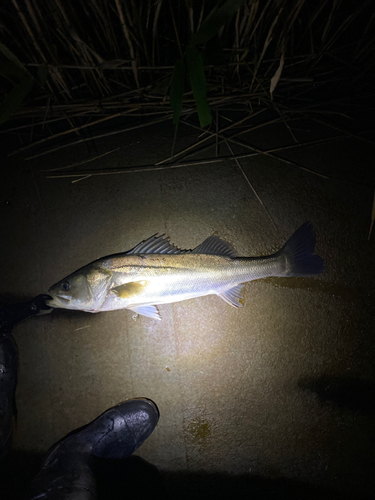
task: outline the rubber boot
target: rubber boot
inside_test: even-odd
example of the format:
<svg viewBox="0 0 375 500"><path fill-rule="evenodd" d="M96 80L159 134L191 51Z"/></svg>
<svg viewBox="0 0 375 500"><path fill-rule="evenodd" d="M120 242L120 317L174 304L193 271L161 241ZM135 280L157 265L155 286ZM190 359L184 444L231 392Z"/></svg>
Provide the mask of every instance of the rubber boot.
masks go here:
<svg viewBox="0 0 375 500"><path fill-rule="evenodd" d="M155 403L148 399L140 398L126 401L106 411L91 423L74 431L66 436L50 449L39 473L33 482L31 488L31 500L41 499L48 500L54 499L75 500L91 500L96 499L96 485L92 465L96 457L111 459L122 459L129 456L143 443L156 427L159 417L159 412Z"/></svg>
<svg viewBox="0 0 375 500"><path fill-rule="evenodd" d="M30 301L22 303L0 306L0 460L4 458L11 448L12 441L13 419L16 415L15 393L17 381L17 374L19 361L18 350L17 346L11 334L14 325L30 317L51 312L53 309L45 304L45 300L47 300L51 297L47 295L39 295Z"/></svg>
<svg viewBox="0 0 375 500"><path fill-rule="evenodd" d="M15 341L10 335L0 342L0 460L4 458L10 450L12 442L13 419L16 415L15 396L15 392L17 380L18 361L19 363L18 350Z"/></svg>

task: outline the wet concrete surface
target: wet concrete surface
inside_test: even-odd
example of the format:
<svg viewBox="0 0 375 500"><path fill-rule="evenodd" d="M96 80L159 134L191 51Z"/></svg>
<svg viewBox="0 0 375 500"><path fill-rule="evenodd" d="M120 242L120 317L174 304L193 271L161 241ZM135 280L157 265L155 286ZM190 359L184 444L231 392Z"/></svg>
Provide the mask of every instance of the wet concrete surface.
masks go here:
<svg viewBox="0 0 375 500"><path fill-rule="evenodd" d="M58 310L49 315L30 319L13 329L20 353L19 381L17 391L18 420L13 453L28 471L51 445L67 433L93 419L104 410L130 397L146 396L157 402L161 415L158 427L136 454L159 469L166 489L207 499L230 491L249 492L256 498L293 497L318 494L324 498L367 498L374 492L375 398L374 299L374 233L368 242L374 182L373 165L374 145L354 138L283 152L283 156L335 179L324 178L269 157L255 155L240 162L276 224L277 232L235 163L230 161L170 170L91 177L72 184L72 179L48 179L46 169L65 167L93 156L84 144L26 162L18 156L2 159L3 177L0 199L2 244L1 249L2 276L0 294L3 304L31 298L72 272L99 257L128 250L154 233L167 233L180 248L193 248L214 233L233 245L242 256L265 255L276 251L303 222L313 222L317 238L316 252L325 260L325 273L319 277L259 280L246 285L245 307L236 311L215 295L160 307L161 323L125 310L96 314ZM90 170L152 164L170 155L174 135L170 125L159 126L97 141L98 154L121 148L90 165ZM265 148L292 142L280 125L267 134L259 130L250 137L252 143ZM195 141L198 133L182 125L177 151ZM321 126L314 130L295 131L303 139L330 136L332 131ZM213 158L214 148L203 154Z"/></svg>

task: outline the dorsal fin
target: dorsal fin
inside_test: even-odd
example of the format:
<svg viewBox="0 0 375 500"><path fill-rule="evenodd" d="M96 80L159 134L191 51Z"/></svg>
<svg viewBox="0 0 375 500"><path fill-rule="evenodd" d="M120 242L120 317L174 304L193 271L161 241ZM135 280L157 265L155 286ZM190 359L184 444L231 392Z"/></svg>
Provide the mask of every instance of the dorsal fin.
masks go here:
<svg viewBox="0 0 375 500"><path fill-rule="evenodd" d="M155 234L146 240L142 241L136 246L132 249L125 253L128 254L182 254L191 253L191 250L184 250L180 249L169 242L169 237L164 238L165 234L158 236L160 235Z"/></svg>
<svg viewBox="0 0 375 500"><path fill-rule="evenodd" d="M191 252L193 253L197 253L211 255L216 255L227 256L233 258L237 257L237 253L235 249L228 243L222 240L216 236L210 236Z"/></svg>

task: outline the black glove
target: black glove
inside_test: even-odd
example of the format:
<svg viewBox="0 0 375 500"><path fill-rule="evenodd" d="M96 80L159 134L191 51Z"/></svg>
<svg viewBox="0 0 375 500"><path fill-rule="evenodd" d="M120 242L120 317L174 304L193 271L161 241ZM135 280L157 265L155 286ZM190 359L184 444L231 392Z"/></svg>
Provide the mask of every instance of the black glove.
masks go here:
<svg viewBox="0 0 375 500"><path fill-rule="evenodd" d="M45 301L53 298L45 294L40 294L30 301L22 303L0 306L0 341L10 335L14 325L32 316L44 314L51 312L54 309L46 305Z"/></svg>

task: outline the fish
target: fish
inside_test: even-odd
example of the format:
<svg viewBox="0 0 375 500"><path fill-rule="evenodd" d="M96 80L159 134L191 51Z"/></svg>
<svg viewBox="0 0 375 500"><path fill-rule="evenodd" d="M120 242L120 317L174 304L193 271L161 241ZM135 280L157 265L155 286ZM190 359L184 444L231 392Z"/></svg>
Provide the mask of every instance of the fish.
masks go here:
<svg viewBox="0 0 375 500"><path fill-rule="evenodd" d="M122 309L127 309L144 316L160 320L159 305L215 294L232 306L238 308L244 306L244 283L254 280L269 277L311 276L324 272L324 264L321 257L314 254L316 239L312 223L306 221L289 239L280 250L273 254L261 257L240 257L231 245L216 236L210 236L193 250L183 250L170 243L168 236L156 234L141 242L129 251L98 259L71 274L51 287L47 293L52 297L46 302L49 307L85 311L93 313Z"/></svg>

